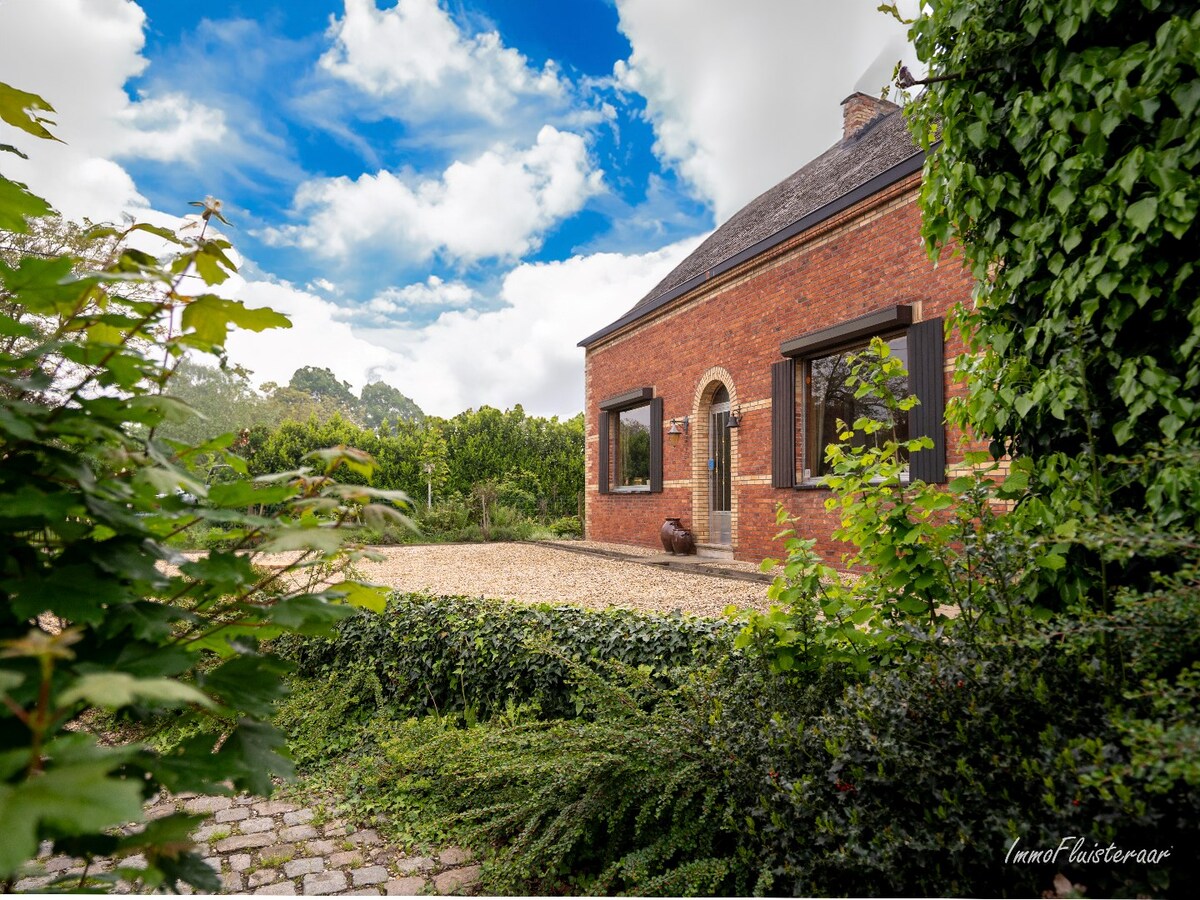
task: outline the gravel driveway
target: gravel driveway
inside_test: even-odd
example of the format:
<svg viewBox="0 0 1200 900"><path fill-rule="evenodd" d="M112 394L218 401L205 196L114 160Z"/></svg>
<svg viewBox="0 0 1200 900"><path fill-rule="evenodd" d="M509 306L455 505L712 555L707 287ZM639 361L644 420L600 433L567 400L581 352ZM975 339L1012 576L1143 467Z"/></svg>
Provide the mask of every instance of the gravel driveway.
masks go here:
<svg viewBox="0 0 1200 900"><path fill-rule="evenodd" d="M635 560L654 558L657 554L644 548L571 541L568 549L553 543L503 543L403 546L373 548L384 560L356 563L361 579L401 590L476 596L530 602L572 603L594 608L616 606L646 611L683 611L704 616L719 616L727 605L767 609L766 584L667 569ZM725 571L750 573L758 571L752 564L727 561L719 565ZM629 558L611 559L578 550L615 551Z"/></svg>

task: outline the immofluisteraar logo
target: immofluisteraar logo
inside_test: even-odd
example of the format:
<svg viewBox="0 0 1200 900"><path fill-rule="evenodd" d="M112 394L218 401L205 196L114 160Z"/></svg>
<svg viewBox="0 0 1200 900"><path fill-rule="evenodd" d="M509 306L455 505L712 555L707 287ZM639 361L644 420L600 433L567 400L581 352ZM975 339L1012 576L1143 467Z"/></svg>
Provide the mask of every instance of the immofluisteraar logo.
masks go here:
<svg viewBox="0 0 1200 900"><path fill-rule="evenodd" d="M1016 837L1006 853L1005 862L1013 864L1059 864L1061 854L1067 853L1062 862L1076 865L1126 863L1154 865L1162 862L1171 855L1171 848L1157 848L1123 849L1112 843L1104 847L1094 840L1090 848L1085 846L1088 842L1085 837L1067 836L1061 839L1058 847L1037 849L1027 848L1017 849L1021 839Z"/></svg>

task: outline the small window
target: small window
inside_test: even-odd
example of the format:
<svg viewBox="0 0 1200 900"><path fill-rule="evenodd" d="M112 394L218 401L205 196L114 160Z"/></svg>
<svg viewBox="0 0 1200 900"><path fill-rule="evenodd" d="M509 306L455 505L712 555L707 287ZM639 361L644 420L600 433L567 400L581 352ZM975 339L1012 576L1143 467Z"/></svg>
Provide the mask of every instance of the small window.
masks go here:
<svg viewBox="0 0 1200 900"><path fill-rule="evenodd" d="M881 401L873 397L856 398L846 382L851 372L852 358L867 347L865 343L806 360L798 368L804 381L802 395L804 399L803 418L804 438L803 480L811 481L829 473L831 468L825 458L825 446L838 441L838 420L851 425L859 418L866 417L881 421L891 421L891 413ZM909 413L901 410L893 424L893 428L869 436L856 431L851 442L851 446L864 446L873 441L877 445L891 439L906 441L909 436ZM888 341L890 352L908 369L907 335L900 335ZM890 387L895 396L902 398L910 393L908 376L904 375L893 379Z"/></svg>
<svg viewBox="0 0 1200 900"><path fill-rule="evenodd" d="M933 446L913 453L908 461L910 478L931 483L946 482L945 424L945 366L942 319L938 317L913 324L910 306L900 304L782 342L780 349L783 358L771 366L772 439L772 488L812 488L830 468L824 459L826 446L837 440L837 419L850 424L863 415L882 420L888 413L880 404L857 398L844 385L850 369L849 356L869 345L872 335L890 336L889 347L910 374L890 386L897 397L915 395L920 403L894 423L896 440L928 436ZM881 441L891 437L892 433L877 436ZM855 440L866 440L866 436L856 435Z"/></svg>
<svg viewBox="0 0 1200 900"><path fill-rule="evenodd" d="M651 405L645 405L614 413L618 426L615 431L616 489L649 489L651 468Z"/></svg>
<svg viewBox="0 0 1200 900"><path fill-rule="evenodd" d="M663 399L653 396L653 388L640 387L613 396L600 403L598 422L599 451L598 456L598 491L602 494L613 492L635 493L639 492L658 493L662 491Z"/></svg>

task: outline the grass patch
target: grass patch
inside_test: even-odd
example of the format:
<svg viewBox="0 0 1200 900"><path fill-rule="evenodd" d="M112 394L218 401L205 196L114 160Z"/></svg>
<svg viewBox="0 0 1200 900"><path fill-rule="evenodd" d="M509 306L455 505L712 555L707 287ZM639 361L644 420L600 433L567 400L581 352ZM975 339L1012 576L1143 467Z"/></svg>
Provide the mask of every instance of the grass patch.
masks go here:
<svg viewBox="0 0 1200 900"><path fill-rule="evenodd" d="M252 868L255 870L265 868L275 868L293 860L295 857L295 852L287 851L270 855L262 858L257 865Z"/></svg>

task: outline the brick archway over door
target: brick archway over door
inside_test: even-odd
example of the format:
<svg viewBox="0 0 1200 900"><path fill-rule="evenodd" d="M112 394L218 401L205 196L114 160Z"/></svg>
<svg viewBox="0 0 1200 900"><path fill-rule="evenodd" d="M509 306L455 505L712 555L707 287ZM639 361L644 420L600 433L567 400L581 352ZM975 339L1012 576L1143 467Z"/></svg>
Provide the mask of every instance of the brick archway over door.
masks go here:
<svg viewBox="0 0 1200 900"><path fill-rule="evenodd" d="M722 367L712 367L700 377L694 397L691 415L692 457L691 477L692 497L692 529L698 544L712 543L709 521L711 482L708 465L710 449L710 409L715 394L722 385L729 395L730 408L736 408L739 404L733 380L728 371ZM738 470L738 429L729 429L730 449L730 483L735 486ZM731 492L731 543L735 550L738 543L738 493L735 487Z"/></svg>

